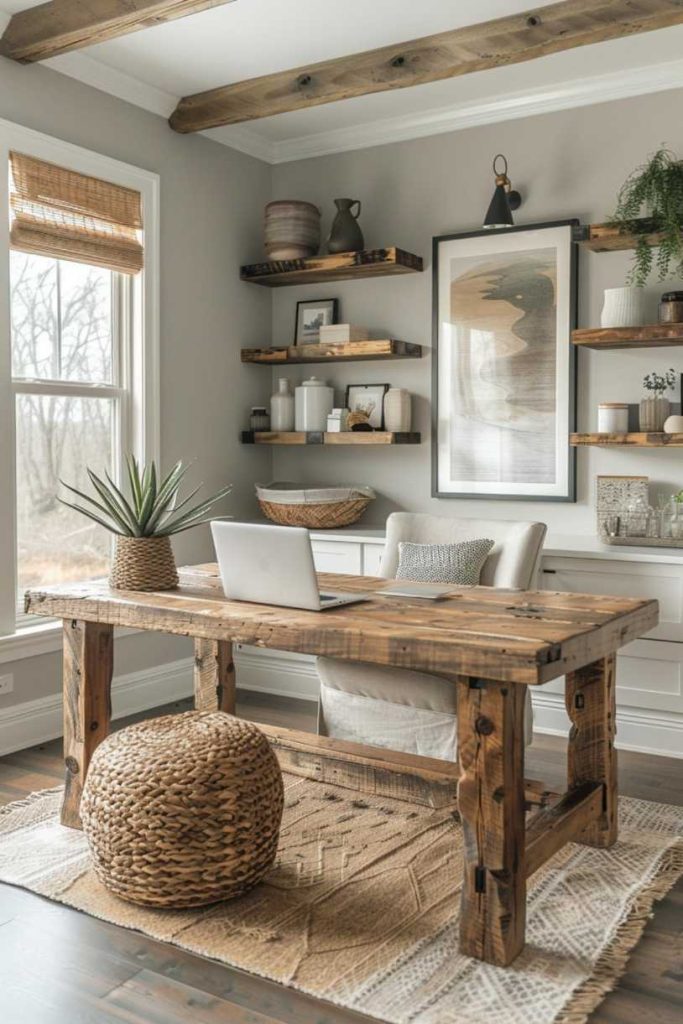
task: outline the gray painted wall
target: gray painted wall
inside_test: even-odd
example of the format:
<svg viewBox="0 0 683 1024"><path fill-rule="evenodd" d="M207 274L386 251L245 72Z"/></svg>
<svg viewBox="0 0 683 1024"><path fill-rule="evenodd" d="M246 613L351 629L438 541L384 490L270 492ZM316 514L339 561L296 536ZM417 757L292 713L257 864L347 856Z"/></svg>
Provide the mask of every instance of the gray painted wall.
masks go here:
<svg viewBox="0 0 683 1024"><path fill-rule="evenodd" d="M260 254L262 210L270 195L271 167L202 137L175 135L161 118L40 66L22 67L0 57L0 117L158 173L161 179L161 454L164 465L181 458L196 461L192 476L214 490L232 480L235 492L224 504L225 511L244 517L254 513L253 477L269 475L270 453L245 449L237 441L245 407L258 402L268 390L263 380L239 363L239 349L244 345L262 345L270 327L271 305L268 291L239 283L239 264ZM50 655L0 666L0 673L14 673L14 693L0 698L0 708L58 691L61 675L59 655ZM188 655L188 642L177 638L125 637L116 644L116 672L127 673ZM207 527L181 535L174 543L179 564L210 559L212 551Z"/></svg>
<svg viewBox="0 0 683 1024"><path fill-rule="evenodd" d="M275 166L272 198L307 198L326 211L325 230L329 230L334 196L349 196L363 200L362 222L367 247L397 245L425 256L427 271L420 275L274 290L273 342L280 345L291 341L296 299L339 296L343 320L383 330L381 335L431 345L431 236L479 228L492 193L491 158L500 151L507 155L513 184L524 193L524 204L515 216L519 224L577 217L586 222L604 219L613 209L616 191L628 173L663 141L683 154L683 132L679 118L683 91L671 92L540 116L450 134ZM423 434L423 445L383 450L276 449L274 464L275 479L371 484L381 494L367 520L379 524L392 509L420 510L442 515L542 519L557 533L594 533L594 490L596 473L647 474L669 492L683 486L681 453L586 450L578 453L578 503L568 504L430 498L430 356L420 361L331 365L317 370L338 388L339 401L347 382L389 382L414 392L414 426ZM680 349L579 354L578 430L596 429L597 403L602 400L638 402L642 376L652 369L683 368ZM580 262L580 326L598 326L603 288L623 284L628 261L627 254L586 254ZM288 375L297 381L307 375L297 368ZM655 297L663 288L655 286L651 290Z"/></svg>

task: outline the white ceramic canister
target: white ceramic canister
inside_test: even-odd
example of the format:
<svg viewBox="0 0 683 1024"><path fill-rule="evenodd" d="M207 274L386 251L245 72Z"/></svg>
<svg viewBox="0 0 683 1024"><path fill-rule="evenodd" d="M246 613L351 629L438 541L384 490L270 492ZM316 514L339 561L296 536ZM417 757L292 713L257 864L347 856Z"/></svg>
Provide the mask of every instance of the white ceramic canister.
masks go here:
<svg viewBox="0 0 683 1024"><path fill-rule="evenodd" d="M288 378L279 378L277 382L277 388L271 397L270 408L271 430L281 432L294 430L295 421L294 404L294 396L290 389Z"/></svg>
<svg viewBox="0 0 683 1024"><path fill-rule="evenodd" d="M605 328L630 327L639 326L647 323L647 315L648 297L643 288L635 287L620 287L616 288L605 289L603 306L601 314L601 326Z"/></svg>
<svg viewBox="0 0 683 1024"><path fill-rule="evenodd" d="M334 395L333 388L329 386L323 381L312 376L295 389L295 430L307 432L325 432L328 414L332 411Z"/></svg>
<svg viewBox="0 0 683 1024"><path fill-rule="evenodd" d="M625 403L617 403L605 402L598 405L598 432L603 433L628 433L628 405Z"/></svg>
<svg viewBox="0 0 683 1024"><path fill-rule="evenodd" d="M384 421L385 431L408 433L411 428L411 397L409 392L402 388L390 388L387 392L384 399Z"/></svg>

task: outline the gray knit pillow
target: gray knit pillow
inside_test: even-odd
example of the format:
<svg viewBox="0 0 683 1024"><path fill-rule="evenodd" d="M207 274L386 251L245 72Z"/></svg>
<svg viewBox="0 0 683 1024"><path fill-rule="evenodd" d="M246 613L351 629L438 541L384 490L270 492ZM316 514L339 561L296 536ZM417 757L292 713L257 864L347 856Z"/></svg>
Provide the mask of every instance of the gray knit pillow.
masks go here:
<svg viewBox="0 0 683 1024"><path fill-rule="evenodd" d="M395 578L421 582L453 584L467 586L478 585L482 568L495 542L489 539L476 539L452 544L422 544L407 542L399 542L399 563Z"/></svg>

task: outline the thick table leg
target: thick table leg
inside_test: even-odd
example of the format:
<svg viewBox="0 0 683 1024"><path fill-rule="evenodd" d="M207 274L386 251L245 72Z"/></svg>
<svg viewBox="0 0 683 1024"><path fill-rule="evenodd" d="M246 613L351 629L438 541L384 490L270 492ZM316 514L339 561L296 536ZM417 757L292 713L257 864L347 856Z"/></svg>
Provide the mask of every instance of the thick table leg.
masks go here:
<svg viewBox="0 0 683 1024"><path fill-rule="evenodd" d="M108 735L111 715L111 684L113 665L113 629L112 625L73 620L64 620L63 671L65 788L61 812L61 824L80 829L80 801L90 760L97 745Z"/></svg>
<svg viewBox="0 0 683 1024"><path fill-rule="evenodd" d="M524 710L526 686L468 679L458 682L458 708L457 713L459 765L458 806L464 830L464 877L461 901L460 948L464 954L502 966L509 964L524 947L526 903L524 793Z"/></svg>
<svg viewBox="0 0 683 1024"><path fill-rule="evenodd" d="M228 641L219 641L196 638L194 642L195 647L194 668L194 684L195 706L196 710L209 711L221 710L231 714L235 713L236 694L235 671L232 654L232 643Z"/></svg>
<svg viewBox="0 0 683 1024"><path fill-rule="evenodd" d="M572 723L568 747L568 786L570 790L587 782L595 782L603 784L603 811L600 821L589 826L577 841L590 846L609 847L616 841L618 832L617 811L617 754L614 744L616 725L615 674L615 655L611 655L566 675L566 708Z"/></svg>

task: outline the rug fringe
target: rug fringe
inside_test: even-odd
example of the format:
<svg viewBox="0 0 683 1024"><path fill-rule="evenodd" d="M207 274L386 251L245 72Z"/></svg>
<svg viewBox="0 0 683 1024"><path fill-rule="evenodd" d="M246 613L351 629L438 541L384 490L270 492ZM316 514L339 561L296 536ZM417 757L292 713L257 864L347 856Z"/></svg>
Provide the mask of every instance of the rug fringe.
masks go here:
<svg viewBox="0 0 683 1024"><path fill-rule="evenodd" d="M653 905L667 894L683 873L683 842L677 842L664 853L655 875L648 886L636 895L625 918L619 926L612 942L599 958L591 976L575 990L569 1002L554 1019L553 1024L587 1024L588 1018L609 992L613 990L624 973L630 956L641 937L646 925L653 915Z"/></svg>
<svg viewBox="0 0 683 1024"><path fill-rule="evenodd" d="M14 800L7 804L0 806L0 817L11 813L20 808L28 807L44 798L45 796L54 794L62 791L64 787L61 785L31 792L27 797L18 800Z"/></svg>

